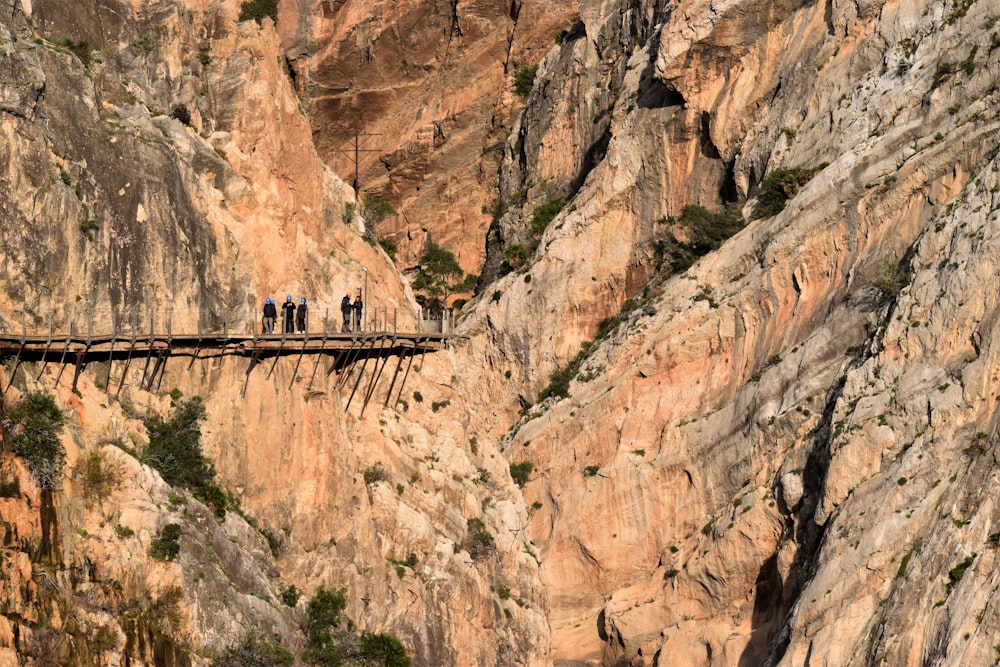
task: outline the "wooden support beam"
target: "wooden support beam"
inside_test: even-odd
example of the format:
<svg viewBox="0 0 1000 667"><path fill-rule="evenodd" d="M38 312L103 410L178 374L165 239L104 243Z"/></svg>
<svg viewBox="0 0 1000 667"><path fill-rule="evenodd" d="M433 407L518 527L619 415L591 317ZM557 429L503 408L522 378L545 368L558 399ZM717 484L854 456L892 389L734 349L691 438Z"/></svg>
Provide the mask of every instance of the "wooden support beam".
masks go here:
<svg viewBox="0 0 1000 667"><path fill-rule="evenodd" d="M402 394L409 371L412 364L413 359L416 355L417 351L415 346L411 352L407 364L407 366L400 384L399 393L397 397L397 404L401 398ZM419 340L418 338L417 344L419 344Z"/></svg>
<svg viewBox="0 0 1000 667"><path fill-rule="evenodd" d="M360 339L355 335L351 340L351 347L346 356L344 366L345 371L342 371L335 386L338 390L344 385L358 356L366 341L364 338ZM356 342L360 343L355 349Z"/></svg>
<svg viewBox="0 0 1000 667"><path fill-rule="evenodd" d="M14 368L9 377L9 381L7 386L2 393L5 397L7 391L13 383L15 375L19 368L21 361L21 353L23 352L26 342L27 337L26 332L26 314L24 309L22 307L22 332L19 349L16 355Z"/></svg>
<svg viewBox="0 0 1000 667"><path fill-rule="evenodd" d="M255 329L253 344L254 346L250 361L245 376L245 381L241 393L241 398L245 397L250 375L252 371L257 364L258 363L261 351L257 346L258 336Z"/></svg>
<svg viewBox="0 0 1000 667"><path fill-rule="evenodd" d="M135 347L136 339L136 324L134 320L133 321L129 351L128 351L124 368L123 368L122 373L116 393L116 397L120 394L126 379Z"/></svg>
<svg viewBox="0 0 1000 667"><path fill-rule="evenodd" d="M308 341L308 333L306 333L302 342L302 346L290 380L289 389L292 389L303 357L305 352Z"/></svg>
<svg viewBox="0 0 1000 667"><path fill-rule="evenodd" d="M83 366L87 350L76 352L76 358L75 369L71 389L74 393L77 392L77 383Z"/></svg>
<svg viewBox="0 0 1000 667"><path fill-rule="evenodd" d="M65 367L65 360L72 338L72 318L68 325L68 333L66 341L60 361L60 369L55 381L55 386L58 387L61 376Z"/></svg>
<svg viewBox="0 0 1000 667"><path fill-rule="evenodd" d="M345 407L345 412L347 411L363 377L363 375L369 356L366 355L357 376L357 379ZM375 338L372 336L370 348L374 349Z"/></svg>
<svg viewBox="0 0 1000 667"><path fill-rule="evenodd" d="M153 346L155 338L155 315L151 312L151 320L148 347L147 355L142 377L140 381L140 387L148 391L151 386L151 379L147 384L147 375L153 355Z"/></svg>
<svg viewBox="0 0 1000 667"><path fill-rule="evenodd" d="M112 336L108 360L108 370L105 385L105 391L110 392L111 377L114 355L114 347L117 337L117 322L113 308L111 313L112 325Z"/></svg>
<svg viewBox="0 0 1000 667"><path fill-rule="evenodd" d="M287 333L283 325L281 337L279 346L278 350L275 355L274 362L273 362L266 379L270 379L270 378L274 371L278 360L281 355L282 350L285 342Z"/></svg>
<svg viewBox="0 0 1000 667"><path fill-rule="evenodd" d="M359 417L363 417L364 412L377 386L377 383L388 361L389 354L381 355L385 346L380 346L379 356L376 360L376 368L373 372L373 379L368 389ZM389 343L388 348L385 352L391 351L396 341L394 336ZM380 357L382 360L381 366L379 362Z"/></svg>
<svg viewBox="0 0 1000 667"><path fill-rule="evenodd" d="M328 335L328 323L329 309L326 309L323 322L323 331L320 350L316 356L316 360L314 366L307 389L307 391L311 391L313 384L326 343Z"/></svg>
<svg viewBox="0 0 1000 667"><path fill-rule="evenodd" d="M388 407L389 403L402 363L403 359L405 355L403 351L401 351L397 357L397 365L395 370L388 390L386 396L384 407Z"/></svg>
<svg viewBox="0 0 1000 667"><path fill-rule="evenodd" d="M45 364L52 341L53 335L53 322L52 315L50 312L49 317L49 327L45 350L42 357L42 362L40 363L38 372L35 379L37 381L40 379L45 367Z"/></svg>

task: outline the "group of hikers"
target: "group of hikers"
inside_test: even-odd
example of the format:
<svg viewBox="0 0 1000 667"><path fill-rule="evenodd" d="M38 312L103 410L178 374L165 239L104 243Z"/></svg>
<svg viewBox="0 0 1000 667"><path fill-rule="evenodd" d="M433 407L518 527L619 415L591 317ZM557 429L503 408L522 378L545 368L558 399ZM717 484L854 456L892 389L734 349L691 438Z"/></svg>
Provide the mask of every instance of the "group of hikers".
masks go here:
<svg viewBox="0 0 1000 667"><path fill-rule="evenodd" d="M307 333L308 309L305 297L301 297L298 306L294 303L292 295L288 295L282 306L284 324L283 333L295 333L302 334ZM352 303L350 294L345 294L341 303L341 310L343 319L342 332L361 331L362 326L363 301L360 290ZM273 334L278 317L276 302L268 296L264 303L262 325L264 334Z"/></svg>

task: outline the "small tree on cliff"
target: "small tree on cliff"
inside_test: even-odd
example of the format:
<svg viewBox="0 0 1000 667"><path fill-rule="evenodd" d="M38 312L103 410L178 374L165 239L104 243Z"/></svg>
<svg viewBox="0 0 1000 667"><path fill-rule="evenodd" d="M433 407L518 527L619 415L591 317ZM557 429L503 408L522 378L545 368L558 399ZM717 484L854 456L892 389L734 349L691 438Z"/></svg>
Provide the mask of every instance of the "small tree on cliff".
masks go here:
<svg viewBox="0 0 1000 667"><path fill-rule="evenodd" d="M439 309L446 306L448 297L453 293L469 291L475 286L478 276L464 273L452 252L435 243L430 243L427 249L420 258L420 265L416 276L412 281L412 288L419 292L417 300L425 309Z"/></svg>

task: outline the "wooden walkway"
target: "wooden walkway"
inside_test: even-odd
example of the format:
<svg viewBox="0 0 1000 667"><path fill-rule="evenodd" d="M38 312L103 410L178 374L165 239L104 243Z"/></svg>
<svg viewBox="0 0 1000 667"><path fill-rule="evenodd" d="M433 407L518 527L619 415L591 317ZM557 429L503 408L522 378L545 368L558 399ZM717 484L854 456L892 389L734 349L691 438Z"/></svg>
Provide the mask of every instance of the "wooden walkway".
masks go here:
<svg viewBox="0 0 1000 667"><path fill-rule="evenodd" d="M51 330L45 335L18 335L0 332L0 360L15 363L9 376L12 381L22 362L41 362L38 374L39 379L46 363L60 363L60 369L56 379L57 386L67 365L75 366L71 387L75 390L80 373L88 363L103 362L108 364L105 386L108 393L112 391L112 369L116 361L123 365L115 394L120 393L132 364L142 364L141 389L158 392L167 360L176 357L189 357L188 370L196 360L231 356L246 357L248 362L241 396L245 394L251 373L259 365L269 366L266 377L272 377L279 358L283 356L297 357L292 378L293 385L305 357L312 357L307 391L311 390L323 357L331 360L325 375L338 374L336 388L352 386L345 410L358 394L363 400L361 416L374 395L380 378L394 356L396 361L384 403L387 407L398 383L397 403L415 356L437 351L447 345L452 335L437 333L403 333L392 331L370 331L351 333L265 334L231 334L227 332L180 334L157 332L118 334L81 335L72 331L57 334ZM362 382L367 366L373 360L367 381Z"/></svg>

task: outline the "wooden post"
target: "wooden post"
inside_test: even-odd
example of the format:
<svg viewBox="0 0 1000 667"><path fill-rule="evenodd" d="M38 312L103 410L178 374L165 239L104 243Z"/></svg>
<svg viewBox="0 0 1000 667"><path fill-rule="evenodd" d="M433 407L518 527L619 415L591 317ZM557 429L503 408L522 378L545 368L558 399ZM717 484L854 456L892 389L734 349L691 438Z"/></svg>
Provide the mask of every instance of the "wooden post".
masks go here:
<svg viewBox="0 0 1000 667"><path fill-rule="evenodd" d="M55 386L58 387L61 376L65 367L65 359L71 343L72 337L72 330L73 326L72 319L72 308L70 318L68 325L68 332L60 362L60 369L55 381Z"/></svg>
<svg viewBox="0 0 1000 667"><path fill-rule="evenodd" d="M50 310L49 319L49 328L45 351L43 354L42 360L40 364L38 373L35 379L37 381L39 380L44 370L46 361L53 337L53 325L54 327L52 313Z"/></svg>
<svg viewBox="0 0 1000 667"><path fill-rule="evenodd" d="M364 412L367 405L372 397L377 386L377 382L389 360L389 354L386 354L380 366L379 366L377 358L376 365L377 370L373 374L373 380L366 395L359 417L363 417ZM388 349L390 352L395 345L396 341L394 337L390 342ZM380 355L381 357L382 348L380 345Z"/></svg>
<svg viewBox="0 0 1000 667"><path fill-rule="evenodd" d="M116 396L120 395L122 389L129 369L137 337L137 330L138 324L135 315L133 314L131 335L130 340L130 345L126 360L119 383L118 388L116 392Z"/></svg>
<svg viewBox="0 0 1000 667"><path fill-rule="evenodd" d="M307 389L307 391L311 391L321 358L322 358L328 334L329 312L328 307L325 311L323 323L323 332L321 342L321 346L319 352L316 356L316 360L314 367Z"/></svg>
<svg viewBox="0 0 1000 667"><path fill-rule="evenodd" d="M7 390L12 384L17 371L21 362L21 356L26 344L26 314L23 306L22 309L22 331L19 348L16 357L14 368L9 377L9 381L6 387L1 394L5 395Z"/></svg>
<svg viewBox="0 0 1000 667"><path fill-rule="evenodd" d="M115 345L117 336L117 326L114 308L111 312L112 328L112 335L108 363L108 371L105 384L106 393L110 391L110 387Z"/></svg>

